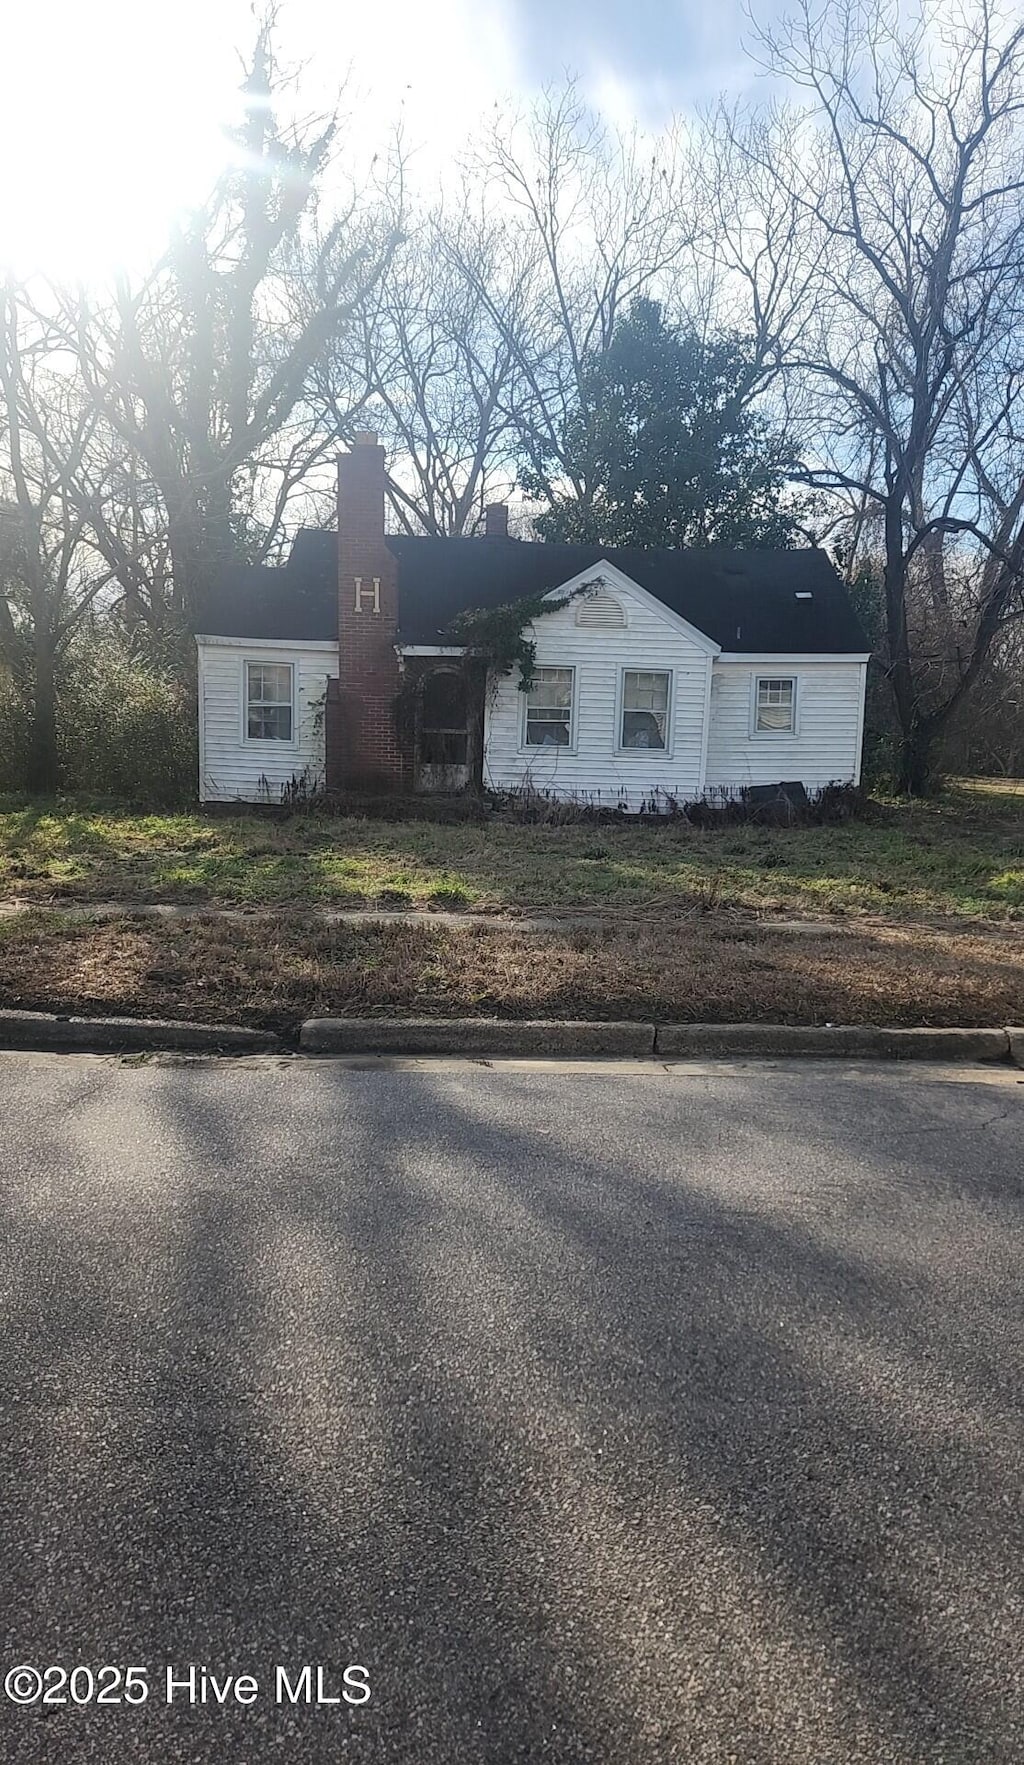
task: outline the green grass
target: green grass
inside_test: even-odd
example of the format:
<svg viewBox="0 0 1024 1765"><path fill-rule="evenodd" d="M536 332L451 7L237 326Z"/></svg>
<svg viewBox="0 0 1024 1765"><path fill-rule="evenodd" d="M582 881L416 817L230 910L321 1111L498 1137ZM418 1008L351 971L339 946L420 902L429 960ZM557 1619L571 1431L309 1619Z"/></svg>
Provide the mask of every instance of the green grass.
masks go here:
<svg viewBox="0 0 1024 1765"><path fill-rule="evenodd" d="M480 823L389 822L299 815L281 822L257 816L141 815L104 804L0 801L0 898L18 897L57 904L70 900L164 901L274 908L368 904L390 895L394 902L450 908L682 911L711 905L810 915L873 913L897 918L957 915L1002 920L1024 917L1024 793L975 783L924 804L878 802L867 820L830 827L779 829L745 826L702 832L677 823L661 827L617 825L524 826L498 820Z"/></svg>

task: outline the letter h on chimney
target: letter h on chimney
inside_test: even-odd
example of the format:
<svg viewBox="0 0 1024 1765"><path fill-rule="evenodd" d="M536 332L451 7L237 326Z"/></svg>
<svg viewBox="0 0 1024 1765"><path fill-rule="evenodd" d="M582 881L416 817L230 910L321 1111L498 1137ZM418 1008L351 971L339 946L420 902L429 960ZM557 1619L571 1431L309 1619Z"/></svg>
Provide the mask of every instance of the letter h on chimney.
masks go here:
<svg viewBox="0 0 1024 1765"><path fill-rule="evenodd" d="M354 612L359 615L364 609L364 599L369 597L372 601L372 610L374 614L380 614L380 577L372 577L372 587L364 585L364 579L357 575L354 579L355 588Z"/></svg>

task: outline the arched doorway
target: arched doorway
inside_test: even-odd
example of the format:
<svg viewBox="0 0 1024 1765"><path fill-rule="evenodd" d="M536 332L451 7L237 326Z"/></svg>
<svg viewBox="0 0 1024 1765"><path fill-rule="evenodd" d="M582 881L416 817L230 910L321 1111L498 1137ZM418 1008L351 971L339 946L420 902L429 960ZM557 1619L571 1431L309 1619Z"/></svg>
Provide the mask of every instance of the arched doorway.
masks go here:
<svg viewBox="0 0 1024 1765"><path fill-rule="evenodd" d="M455 792L466 788L470 777L468 723L469 697L465 672L460 668L433 668L423 679L419 688L416 739L416 789L425 792Z"/></svg>

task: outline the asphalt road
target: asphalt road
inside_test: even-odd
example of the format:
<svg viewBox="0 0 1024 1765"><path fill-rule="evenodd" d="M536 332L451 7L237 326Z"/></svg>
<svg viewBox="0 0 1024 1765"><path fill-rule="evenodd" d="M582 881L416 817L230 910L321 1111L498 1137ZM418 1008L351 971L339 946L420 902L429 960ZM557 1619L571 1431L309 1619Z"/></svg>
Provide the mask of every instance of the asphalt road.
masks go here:
<svg viewBox="0 0 1024 1765"><path fill-rule="evenodd" d="M1024 1341L1022 1331L1024 1074L797 1064L678 1069L441 1063L157 1062L4 1055L0 1057L0 1667L136 1667L132 1681L98 1680L109 1697L149 1685L145 1703L97 1705L82 1673L76 1703L0 1707L2 1765L262 1765L263 1761L463 1765L510 1761L818 1765L1024 1760ZM339 1698L346 1665L366 1667L369 1703L291 1704L275 1669L305 1698L304 1665L324 1667L324 1694ZM235 1676L222 1709L198 1669ZM253 1702L231 1703L243 1674L257 1681Z"/></svg>

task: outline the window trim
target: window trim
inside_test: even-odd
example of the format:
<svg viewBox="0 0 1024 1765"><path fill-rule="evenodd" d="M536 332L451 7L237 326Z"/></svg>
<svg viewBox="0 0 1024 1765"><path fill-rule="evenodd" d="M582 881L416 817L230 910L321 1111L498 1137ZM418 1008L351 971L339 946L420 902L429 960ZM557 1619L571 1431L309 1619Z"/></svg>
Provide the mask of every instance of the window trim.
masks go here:
<svg viewBox="0 0 1024 1765"><path fill-rule="evenodd" d="M241 739L244 745L256 748L263 752L272 751L289 752L298 749L298 683L296 662L282 657L263 654L242 657L240 690L241 710ZM291 683L290 703L291 713L291 737L287 740L249 735L248 724L249 698L248 693L248 678L250 667L285 667L289 668Z"/></svg>
<svg viewBox="0 0 1024 1765"><path fill-rule="evenodd" d="M530 694L515 688L522 701L519 726L519 752L529 756L571 754L577 753L578 719L577 666L573 663L546 661L535 664L534 674L546 669L556 669L569 672L571 677L570 694L569 744L564 746L545 747L539 744L527 744L527 734Z"/></svg>
<svg viewBox="0 0 1024 1765"><path fill-rule="evenodd" d="M632 662L627 666L621 664L618 673L615 716L614 751L617 757L667 759L672 757L674 748L675 670L659 665L649 667ZM625 747L622 742L623 722L625 711L625 677L627 673L644 673L665 675L668 679L668 688L666 712L666 741L664 748Z"/></svg>
<svg viewBox="0 0 1024 1765"><path fill-rule="evenodd" d="M791 671L764 671L753 672L750 697L749 725L751 740L791 741L797 738L799 734L800 685L798 675ZM788 681L792 687L792 728L779 730L763 729L758 727L759 684L766 681Z"/></svg>

